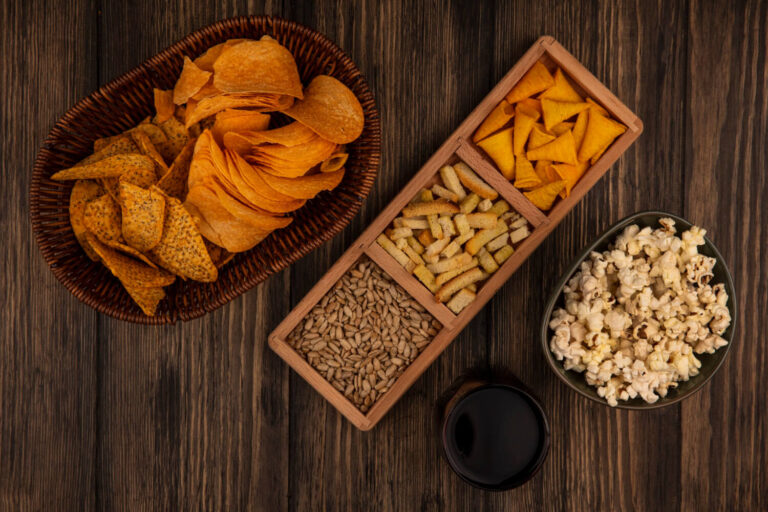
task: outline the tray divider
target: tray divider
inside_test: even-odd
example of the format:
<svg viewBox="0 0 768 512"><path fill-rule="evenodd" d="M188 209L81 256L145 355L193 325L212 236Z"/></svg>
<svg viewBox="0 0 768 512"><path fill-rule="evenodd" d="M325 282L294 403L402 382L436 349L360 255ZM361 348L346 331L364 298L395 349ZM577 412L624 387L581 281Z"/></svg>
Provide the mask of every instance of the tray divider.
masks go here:
<svg viewBox="0 0 768 512"><path fill-rule="evenodd" d="M533 204L516 188L466 140L462 138L456 152L458 156L474 170L506 200L510 203L513 208L530 222L534 228L549 222L547 216Z"/></svg>
<svg viewBox="0 0 768 512"><path fill-rule="evenodd" d="M436 319L442 324L444 329L449 328L456 322L456 316L445 306L437 301L432 293L419 281L412 275L381 247L375 242L366 248L365 253L401 286Z"/></svg>

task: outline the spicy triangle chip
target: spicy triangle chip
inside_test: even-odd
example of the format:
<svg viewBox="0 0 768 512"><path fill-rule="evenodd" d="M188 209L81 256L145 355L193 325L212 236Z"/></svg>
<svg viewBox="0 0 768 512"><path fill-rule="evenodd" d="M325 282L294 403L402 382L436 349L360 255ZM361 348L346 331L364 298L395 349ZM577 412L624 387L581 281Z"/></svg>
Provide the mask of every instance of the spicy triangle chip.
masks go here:
<svg viewBox="0 0 768 512"><path fill-rule="evenodd" d="M554 126L549 130L553 135L557 136L561 135L567 131L573 129L576 123L572 122L564 121Z"/></svg>
<svg viewBox="0 0 768 512"><path fill-rule="evenodd" d="M589 159L612 143L617 137L626 131L626 127L619 123L600 114L594 110L590 110L586 129L583 140L578 152L578 160L585 161Z"/></svg>
<svg viewBox="0 0 768 512"><path fill-rule="evenodd" d="M513 148L515 156L523 155L525 151L525 145L532 129L539 117L539 113L523 105L516 106L516 114L514 122L513 135Z"/></svg>
<svg viewBox="0 0 768 512"><path fill-rule="evenodd" d="M485 138L504 127L507 123L514 115L514 107L505 100L502 100L491 112L484 120L473 136L473 141L477 143L479 141Z"/></svg>
<svg viewBox="0 0 768 512"><path fill-rule="evenodd" d="M506 97L507 101L512 104L541 92L555 85L554 79L546 67L541 62L537 61L532 67L509 92Z"/></svg>
<svg viewBox="0 0 768 512"><path fill-rule="evenodd" d="M527 152L527 158L532 161L541 159L567 163L574 165L578 163L573 135L571 131L567 131L562 135L550 142L533 150Z"/></svg>
<svg viewBox="0 0 768 512"><path fill-rule="evenodd" d="M572 86L559 67L554 74L554 85L545 91L540 95L540 99L546 99L569 102L583 102L584 100Z"/></svg>
<svg viewBox="0 0 768 512"><path fill-rule="evenodd" d="M524 195L538 208L543 211L548 211L552 206L559 193L565 188L565 183L563 180L547 184L532 190L524 192Z"/></svg>
<svg viewBox="0 0 768 512"><path fill-rule="evenodd" d="M527 149L529 150L534 149L550 142L556 138L555 136L545 131L543 126L537 122L532 129L528 140Z"/></svg>
<svg viewBox="0 0 768 512"><path fill-rule="evenodd" d="M515 157L513 151L513 128L511 127L500 131L478 142L477 145L485 151L496 164L504 177L508 180L513 180L515 173Z"/></svg>
<svg viewBox="0 0 768 512"><path fill-rule="evenodd" d="M318 75L310 82L305 91L305 97L297 101L283 113L305 125L326 140L339 144L346 144L352 142L361 135L364 125L364 115L362 107L354 93L344 84L335 78L325 75Z"/></svg>
<svg viewBox="0 0 768 512"><path fill-rule="evenodd" d="M551 166L557 174L565 183L565 188L560 192L560 196L564 198L569 196L572 189L584 173L588 167L587 162L581 162L576 165L564 164L555 164Z"/></svg>
<svg viewBox="0 0 768 512"><path fill-rule="evenodd" d="M542 185L542 181L535 171L533 164L523 156L519 155L516 160L515 181L513 185L517 188L524 189L534 188Z"/></svg>
<svg viewBox="0 0 768 512"><path fill-rule="evenodd" d="M127 244L142 252L148 251L156 246L160 241L163 229L165 215L165 199L160 191L141 188L129 183L120 183L120 199L122 219L122 234Z"/></svg>
<svg viewBox="0 0 768 512"><path fill-rule="evenodd" d="M572 130L576 147L577 147L577 154L580 149L587 126L588 120L589 110L580 112L573 126Z"/></svg>
<svg viewBox="0 0 768 512"><path fill-rule="evenodd" d="M585 102L577 103L559 101L548 99L541 99L544 123L547 130L551 130L556 125L568 119L589 108L589 104Z"/></svg>

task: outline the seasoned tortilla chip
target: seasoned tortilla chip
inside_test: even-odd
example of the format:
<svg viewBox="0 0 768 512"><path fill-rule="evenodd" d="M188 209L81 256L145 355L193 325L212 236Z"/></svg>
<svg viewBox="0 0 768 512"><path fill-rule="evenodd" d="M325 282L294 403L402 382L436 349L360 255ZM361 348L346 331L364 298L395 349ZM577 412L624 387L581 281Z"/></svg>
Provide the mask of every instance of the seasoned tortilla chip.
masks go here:
<svg viewBox="0 0 768 512"><path fill-rule="evenodd" d="M545 66L541 62L537 61L532 67L510 91L507 95L506 100L511 104L532 96L549 88L556 84L554 79Z"/></svg>
<svg viewBox="0 0 768 512"><path fill-rule="evenodd" d="M105 194L88 202L84 208L83 223L87 230L96 236L99 240L106 241L112 240L123 242L121 231L121 213L119 204L108 194Z"/></svg>
<svg viewBox="0 0 768 512"><path fill-rule="evenodd" d="M98 261L98 256L86 240L86 236L87 229L84 224L84 214L87 203L103 195L105 190L96 182L88 180L78 180L74 185L70 196L69 211L71 225L76 238L89 258L94 261Z"/></svg>
<svg viewBox="0 0 768 512"><path fill-rule="evenodd" d="M565 181L562 180L547 184L532 190L524 192L524 195L538 208L543 211L548 211L552 206L557 196L566 186Z"/></svg>
<svg viewBox="0 0 768 512"><path fill-rule="evenodd" d="M161 238L164 224L165 200L162 194L158 191L144 189L128 183L120 183L120 198L122 221L122 234L127 244L142 252L146 252L158 245Z"/></svg>
<svg viewBox="0 0 768 512"><path fill-rule="evenodd" d="M220 90L227 93L264 93L291 96L297 98L303 98L302 87L296 63L291 52L269 36L264 36L258 41L248 40L224 49L214 63L214 85Z"/></svg>
<svg viewBox="0 0 768 512"><path fill-rule="evenodd" d="M548 99L541 100L544 123L547 130L551 130L556 125L578 114L583 111L588 109L590 104L585 102L576 103L559 101Z"/></svg>
<svg viewBox="0 0 768 512"><path fill-rule="evenodd" d="M63 180L90 179L113 177L118 177L123 174L132 170L143 170L150 169L154 174L154 163L152 159L144 155L138 154L118 154L84 165L80 165L67 169L61 170L50 177L54 180Z"/></svg>
<svg viewBox="0 0 768 512"><path fill-rule="evenodd" d="M149 118L147 118L136 126L125 133L129 134L134 131L142 131L147 135L152 143L167 161L173 160L163 153L162 148L163 144L167 142L168 138L162 129L157 125L151 123Z"/></svg>
<svg viewBox="0 0 768 512"><path fill-rule="evenodd" d="M576 165L578 162L576 154L575 142L571 131L568 131L554 140L540 147L530 150L526 154L528 160L538 160L542 159L557 162L561 162Z"/></svg>
<svg viewBox="0 0 768 512"><path fill-rule="evenodd" d="M94 142L94 153L79 162L75 165L85 165L99 161L113 155L124 154L139 153L138 149L128 135L123 134L119 134L115 136L105 139L99 139ZM97 148L97 143L104 140L104 145Z"/></svg>
<svg viewBox="0 0 768 512"><path fill-rule="evenodd" d="M189 213L178 199L166 196L166 213L161 240L150 252L151 257L161 266L177 275L198 281L207 282L212 282L216 280L218 274L216 268L211 261L199 231Z"/></svg>
<svg viewBox="0 0 768 512"><path fill-rule="evenodd" d="M154 269L159 267L153 262L145 255L139 251L132 247L123 243L117 241L111 240L106 241L101 241L106 245L121 252L132 256L133 257L142 261Z"/></svg>
<svg viewBox="0 0 768 512"><path fill-rule="evenodd" d="M124 255L102 243L89 233L87 236L94 249L110 272L118 278L124 285L134 287L160 287L172 284L175 280L175 276L168 272L162 269L156 269L149 266L128 256Z"/></svg>
<svg viewBox="0 0 768 512"><path fill-rule="evenodd" d="M224 93L219 95L205 98L193 105L188 102L185 120L185 126L188 128L195 123L226 109L239 108L250 108L268 112L285 110L293 104L293 96L261 93Z"/></svg>
<svg viewBox="0 0 768 512"><path fill-rule="evenodd" d="M181 200L186 196L187 185L192 157L195 145L195 140L190 140L182 150L173 162L169 170L157 183L157 187L164 191L166 194Z"/></svg>
<svg viewBox="0 0 768 512"><path fill-rule="evenodd" d="M364 115L362 107L355 95L348 87L335 78L325 75L318 75L311 81L306 90L306 94L303 100L297 100L291 108L282 112L307 126L325 139L340 144L350 143L359 137L363 131L364 121Z"/></svg>
<svg viewBox="0 0 768 512"><path fill-rule="evenodd" d="M266 172L260 170L258 166L254 166L254 168L269 187L285 195L298 199L311 199L324 190L332 190L342 181L344 174L344 169L332 172L309 175L293 178L286 178L274 176Z"/></svg>
<svg viewBox="0 0 768 512"><path fill-rule="evenodd" d="M491 158L494 161L504 177L510 180L514 178L515 170L515 158L513 152L513 128L511 127L500 131L478 142L477 145L483 149Z"/></svg>
<svg viewBox="0 0 768 512"><path fill-rule="evenodd" d="M189 136L188 131L183 124L174 117L172 117L158 125L166 137L166 141L156 144L157 149L166 161L172 162L185 146L189 140Z"/></svg>
<svg viewBox="0 0 768 512"><path fill-rule="evenodd" d="M479 141L484 139L504 127L507 123L514 115L514 108L506 100L502 100L485 119L475 133L472 140L477 143Z"/></svg>
<svg viewBox="0 0 768 512"><path fill-rule="evenodd" d="M585 161L591 158L602 149L608 147L617 137L625 132L626 128L623 124L619 123L600 114L597 111L590 109L586 130L578 154L579 160Z"/></svg>
<svg viewBox="0 0 768 512"><path fill-rule="evenodd" d="M175 110L175 106L173 102L173 90L163 90L155 88L153 89L154 99L154 103L156 114L152 121L155 123L161 123L174 116Z"/></svg>
<svg viewBox="0 0 768 512"><path fill-rule="evenodd" d="M554 85L549 88L540 95L540 99L546 99L569 102L575 102L579 103L584 101L577 91L572 86L559 67L554 74Z"/></svg>
<svg viewBox="0 0 768 512"><path fill-rule="evenodd" d="M137 287L129 286L124 284L124 287L136 304L141 308L145 315L150 316L154 316L160 301L165 297L165 293L162 287Z"/></svg>
<svg viewBox="0 0 768 512"><path fill-rule="evenodd" d="M205 71L199 68L192 60L185 56L184 59L183 68L178 80L175 85L173 92L173 102L177 105L181 105L185 103L207 83L212 74L211 72Z"/></svg>
<svg viewBox="0 0 768 512"><path fill-rule="evenodd" d="M133 131L131 136L135 144L139 149L141 153L151 158L155 164L155 174L158 179L164 175L168 171L168 167L164 159L157 150L145 132L141 131Z"/></svg>

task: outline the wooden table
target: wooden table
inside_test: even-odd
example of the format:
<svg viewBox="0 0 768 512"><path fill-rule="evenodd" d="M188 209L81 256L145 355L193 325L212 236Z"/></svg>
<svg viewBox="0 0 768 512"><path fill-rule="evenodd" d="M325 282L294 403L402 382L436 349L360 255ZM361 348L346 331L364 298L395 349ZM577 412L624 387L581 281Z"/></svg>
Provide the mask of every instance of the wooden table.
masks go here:
<svg viewBox="0 0 768 512"><path fill-rule="evenodd" d="M0 230L4 256L0 281L0 510L395 510L768 510L768 401L764 384L768 361L764 332L768 329L768 2L517 2L250 1L178 2L158 9L153 1L81 0L7 0L0 7L2 147ZM343 234L256 289L203 319L170 327L143 327L112 320L79 303L49 272L32 237L28 209L28 179L37 148L54 122L78 99L197 28L231 15L273 13L314 27L339 43L365 73L377 97L383 125L383 161L378 182L366 205ZM547 33L555 37L645 121L644 135L542 245L379 425L369 433L358 432L267 348L265 337L537 37ZM583 399L564 386L548 369L536 337L544 299L569 260L607 225L634 211L664 208L705 226L733 270L740 310L735 344L723 368L702 391L681 404L643 413L619 411ZM540 473L527 486L505 493L486 493L463 484L442 459L434 428L435 405L442 392L469 367L503 366L513 372L539 395L553 426L551 452Z"/></svg>

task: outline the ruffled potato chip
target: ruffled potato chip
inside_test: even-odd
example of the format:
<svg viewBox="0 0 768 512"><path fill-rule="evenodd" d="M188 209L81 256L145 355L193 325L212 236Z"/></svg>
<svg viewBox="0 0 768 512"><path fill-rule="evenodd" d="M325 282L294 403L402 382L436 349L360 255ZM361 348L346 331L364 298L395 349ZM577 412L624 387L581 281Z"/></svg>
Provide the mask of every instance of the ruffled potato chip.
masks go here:
<svg viewBox="0 0 768 512"><path fill-rule="evenodd" d="M510 91L507 95L506 100L511 104L532 96L549 88L555 85L554 78L547 69L541 62L537 61L532 67Z"/></svg>
<svg viewBox="0 0 768 512"><path fill-rule="evenodd" d="M525 151L525 145L529 137L530 133L539 117L539 113L523 105L517 105L513 131L513 151L515 156L523 155Z"/></svg>
<svg viewBox="0 0 768 512"><path fill-rule="evenodd" d="M165 298L165 293L162 287L137 287L129 286L124 284L124 287L134 301L147 316L154 316L160 301Z"/></svg>
<svg viewBox="0 0 768 512"><path fill-rule="evenodd" d="M293 106L282 112L308 127L324 139L339 144L346 144L352 142L361 135L364 125L364 115L362 107L355 95L348 87L335 78L325 75L319 75L312 80L306 89L304 99L296 101Z"/></svg>
<svg viewBox="0 0 768 512"><path fill-rule="evenodd" d="M157 186L159 188L168 195L182 200L186 195L187 183L190 171L190 166L195 145L196 140L190 140L185 146L173 162L167 173L158 181Z"/></svg>
<svg viewBox="0 0 768 512"><path fill-rule="evenodd" d="M576 154L575 142L571 131L568 131L554 140L533 150L529 150L526 154L527 158L532 161L543 159L548 160L576 165L578 162Z"/></svg>
<svg viewBox="0 0 768 512"><path fill-rule="evenodd" d="M473 142L477 143L479 141L484 139L502 128L511 120L514 115L514 108L506 100L502 100L484 120L473 136Z"/></svg>
<svg viewBox="0 0 768 512"><path fill-rule="evenodd" d="M178 80L173 90L173 102L177 105L181 105L185 103L207 83L212 74L211 72L205 71L199 68L192 60L185 56L183 63L183 68Z"/></svg>
<svg viewBox="0 0 768 512"><path fill-rule="evenodd" d="M122 222L122 235L127 244L142 252L148 251L156 246L160 241L163 229L165 208L165 198L159 191L147 190L128 183L120 183L120 199Z"/></svg>
<svg viewBox="0 0 768 512"><path fill-rule="evenodd" d="M556 125L572 117L589 108L589 104L585 102L578 103L564 102L548 99L541 100L544 123L546 129L550 130Z"/></svg>
<svg viewBox="0 0 768 512"><path fill-rule="evenodd" d="M227 109L216 114L214 125L211 129L211 132L218 144L222 144L224 135L229 132L245 132L266 130L269 124L271 118L269 114L247 110Z"/></svg>
<svg viewBox="0 0 768 512"><path fill-rule="evenodd" d="M135 131L131 133L131 137L141 153L149 157L154 161L156 177L159 179L168 171L168 167L164 159L154 146L146 133L139 131Z"/></svg>
<svg viewBox="0 0 768 512"><path fill-rule="evenodd" d="M532 129L528 141L527 148L529 151L536 148L548 143L552 141L557 137L545 131L543 126L538 123L536 123Z"/></svg>
<svg viewBox="0 0 768 512"><path fill-rule="evenodd" d="M62 181L66 180L91 179L117 177L132 170L150 170L154 175L154 163L152 159L142 154L117 154L85 165L80 165L60 171L51 176L52 180Z"/></svg>
<svg viewBox="0 0 768 512"><path fill-rule="evenodd" d="M562 164L555 164L551 166L557 174L565 183L565 188L559 192L560 196L564 198L569 196L572 189L584 173L588 167L587 162L580 162L576 165Z"/></svg>
<svg viewBox="0 0 768 512"><path fill-rule="evenodd" d="M173 102L173 90L161 90L156 88L153 89L154 99L154 103L156 114L152 121L155 123L160 123L174 116L175 110L175 106Z"/></svg>
<svg viewBox="0 0 768 512"><path fill-rule="evenodd" d="M100 241L123 241L121 225L121 212L119 204L108 194L105 194L88 202L85 207L83 217L83 224L89 232L96 236Z"/></svg>
<svg viewBox="0 0 768 512"><path fill-rule="evenodd" d="M514 179L515 173L515 157L513 153L513 128L510 127L502 130L478 142L477 145L485 151L496 164L501 173L508 180Z"/></svg>
<svg viewBox="0 0 768 512"><path fill-rule="evenodd" d="M619 123L600 114L595 110L590 110L586 130L578 154L578 159L582 161L588 160L603 149L608 147L617 137L625 132L626 128L623 124Z"/></svg>
<svg viewBox="0 0 768 512"><path fill-rule="evenodd" d="M160 242L150 252L151 256L159 265L177 275L194 280L204 282L212 282L216 280L218 273L209 256L195 222L179 200L171 197L166 197L166 215Z"/></svg>
<svg viewBox="0 0 768 512"><path fill-rule="evenodd" d="M97 182L88 180L77 180L74 185L70 196L69 211L71 225L76 238L89 258L94 261L98 261L98 256L86 240L87 229L84 223L84 214L87 203L105 194L103 188Z"/></svg>
<svg viewBox="0 0 768 512"><path fill-rule="evenodd" d="M345 171L342 169L332 172L307 175L295 178L286 178L274 176L266 172L260 171L258 167L254 167L266 184L271 188L285 195L298 199L311 199L324 190L332 190L342 181Z"/></svg>
<svg viewBox="0 0 768 512"><path fill-rule="evenodd" d="M291 96L297 98L303 98L302 86L295 61L291 52L269 36L264 36L258 41L248 40L224 49L214 63L214 85L220 90L227 93L262 93Z"/></svg>
<svg viewBox="0 0 768 512"><path fill-rule="evenodd" d="M524 195L538 208L543 211L547 211L550 210L559 193L566 187L565 182L563 180L547 184L532 190L524 192Z"/></svg>
<svg viewBox="0 0 768 512"><path fill-rule="evenodd" d="M156 269L149 266L128 256L124 255L102 243L89 233L88 240L105 265L115 277L119 279L123 285L137 288L158 287L167 286L171 284L176 280L174 275L162 269Z"/></svg>
<svg viewBox="0 0 768 512"><path fill-rule="evenodd" d="M585 101L583 99L570 83L559 67L554 74L554 85L546 90L540 95L540 99L547 99L559 101L579 103Z"/></svg>
<svg viewBox="0 0 768 512"><path fill-rule="evenodd" d="M190 188L185 204L191 214L198 217L201 231L210 241L233 253L242 252L250 249L267 237L270 232L259 228L232 215L220 202L216 194L208 187L200 185Z"/></svg>
<svg viewBox="0 0 768 512"><path fill-rule="evenodd" d="M187 129L193 124L226 109L251 108L269 112L285 110L293 104L293 96L262 93L228 93L206 98L193 105L188 102L185 123Z"/></svg>
<svg viewBox="0 0 768 512"><path fill-rule="evenodd" d="M320 172L324 173L328 173L332 172L337 171L343 168L347 161L349 156L348 154L343 152L334 153L320 164Z"/></svg>
<svg viewBox="0 0 768 512"><path fill-rule="evenodd" d="M522 189L528 189L537 187L542 185L542 181L536 172L532 163L523 156L521 155L516 158L516 165L515 174L516 178L513 185L517 188Z"/></svg>

